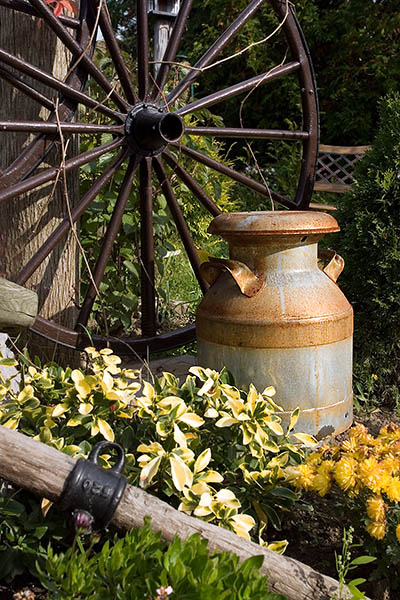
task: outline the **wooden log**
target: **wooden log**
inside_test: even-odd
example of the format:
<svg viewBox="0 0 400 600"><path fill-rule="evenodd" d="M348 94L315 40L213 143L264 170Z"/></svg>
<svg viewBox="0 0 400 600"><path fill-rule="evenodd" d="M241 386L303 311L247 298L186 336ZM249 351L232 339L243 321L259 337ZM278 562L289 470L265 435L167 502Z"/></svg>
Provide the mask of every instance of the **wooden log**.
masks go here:
<svg viewBox="0 0 400 600"><path fill-rule="evenodd" d="M0 277L0 331L5 331L28 328L32 325L38 313L38 295L33 291L18 285L5 279Z"/></svg>
<svg viewBox="0 0 400 600"><path fill-rule="evenodd" d="M180 512L159 499L142 490L128 485L111 522L118 529L126 530L142 526L146 517L151 517L151 528L162 533L164 538L170 542L177 534L182 540L196 533L208 540L210 551L230 551L238 555L241 562L254 555L263 555L264 561L261 571L268 576L270 590L286 595L289 600L344 600L353 596L345 588L340 596L340 586L336 580L317 572L306 565L294 559L279 555L250 541L246 540L227 530ZM36 441L29 437L1 426L0 431L0 475L15 484L39 495L57 501L63 489L65 480L75 464L75 459L51 447Z"/></svg>

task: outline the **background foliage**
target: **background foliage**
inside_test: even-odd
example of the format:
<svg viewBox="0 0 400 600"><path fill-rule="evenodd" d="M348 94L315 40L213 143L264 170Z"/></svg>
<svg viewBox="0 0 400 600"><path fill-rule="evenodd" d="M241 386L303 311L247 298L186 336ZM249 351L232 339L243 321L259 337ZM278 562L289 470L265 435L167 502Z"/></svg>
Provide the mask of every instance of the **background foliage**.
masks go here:
<svg viewBox="0 0 400 600"><path fill-rule="evenodd" d="M356 184L353 192L344 196L339 204L338 219L343 230L334 243L347 262L340 281L344 291L354 306L355 314L355 353L357 373L368 384L374 374L374 391L381 401L399 401L400 365L399 361L400 343L400 220L399 202L400 198L400 93L392 93L380 102L380 121L373 148L359 164L356 173Z"/></svg>
<svg viewBox="0 0 400 600"><path fill-rule="evenodd" d="M324 143L344 145L370 144L376 132L378 99L387 91L399 89L400 52L399 47L400 18L396 0L299 0L296 4L296 12L304 32L315 67L321 110L321 139ZM103 331L107 326L111 334L137 333L140 314L140 288L138 190L135 184L130 197L122 228L101 285L102 304L96 300L91 328ZM157 310L160 331L186 324L192 318L201 294L175 229L164 197L155 180L154 223L156 256ZM271 84L260 86L247 96L241 96L216 105L211 113L205 110L193 118L200 125L214 125L301 129L301 106L297 78L289 75ZM273 189L293 198L300 165L301 143L251 140L251 148L243 141L215 141L205 137L191 138L184 142L259 179L258 167ZM193 5L178 57L181 66L172 67L169 88L182 77L188 64L193 64L210 46L247 5L247 0L207 0ZM279 32L272 39L202 73L187 94L197 98L265 71L284 60L287 47L283 33ZM223 210L270 210L269 200L180 155L179 159ZM116 200L116 190L120 177L117 173L113 186L103 192L82 219L82 241L92 268L99 253L98 239L102 237ZM184 184L172 176L173 187L197 246L217 255L223 250L207 238L206 230L211 218L198 204ZM108 8L135 78L136 28L135 8L129 0L110 0ZM228 57L271 33L279 22L267 1L217 59ZM82 194L111 158L86 167L82 179ZM111 64L101 45L97 60L112 79ZM342 227L350 215L343 212L338 216ZM82 137L82 150L88 149L87 142ZM84 274L84 290L89 278Z"/></svg>
<svg viewBox="0 0 400 600"><path fill-rule="evenodd" d="M316 72L321 112L321 138L324 143L342 145L364 145L372 142L378 120L377 105L379 98L391 91L399 90L400 52L400 18L397 0L299 0L294 3L297 15L308 44ZM246 0L207 0L201 3L194 3L191 13L184 52L191 62L200 56L247 4ZM246 101L246 121L263 127L267 120L271 127L285 119L293 119L298 101L292 94L295 85L288 80L282 94L269 87L261 88ZM282 59L285 51L283 41L275 38L264 45L259 46L235 61L235 69L229 61L207 72L207 89L220 89L222 80L227 86L248 65L256 73L261 73ZM108 4L114 24L118 27L125 49L130 53L135 52L135 13L130 0L109 0ZM264 36L276 21L269 9L265 6L245 28L224 53L229 54ZM268 111L263 110L259 100L268 94ZM221 113L228 122L227 115L232 114L232 105L227 104L228 108Z"/></svg>

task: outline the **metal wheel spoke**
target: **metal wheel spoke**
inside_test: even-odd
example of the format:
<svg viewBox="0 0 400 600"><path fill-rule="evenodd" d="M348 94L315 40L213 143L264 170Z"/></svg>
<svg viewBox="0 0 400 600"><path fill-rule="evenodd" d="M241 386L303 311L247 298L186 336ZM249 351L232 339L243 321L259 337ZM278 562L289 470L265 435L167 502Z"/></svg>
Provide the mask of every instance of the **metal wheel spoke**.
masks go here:
<svg viewBox="0 0 400 600"><path fill-rule="evenodd" d="M226 137L259 139L275 139L287 141L292 141L305 140L309 138L309 134L307 131L264 129L238 128L210 127L185 127L185 133L189 135L215 137Z"/></svg>
<svg viewBox="0 0 400 600"><path fill-rule="evenodd" d="M57 123L46 121L0 121L0 131L19 132L25 132L29 133L34 132L56 134L59 132L59 127ZM79 133L77 134L100 133L106 133L123 135L124 131L124 125L102 125L82 123L60 122L60 127L63 133L68 134Z"/></svg>
<svg viewBox="0 0 400 600"><path fill-rule="evenodd" d="M151 158L143 158L140 165L140 202L141 224L141 245L140 250L141 272L141 320L142 336L154 336L156 332L155 278L154 257L153 220L152 207L152 181Z"/></svg>
<svg viewBox="0 0 400 600"><path fill-rule="evenodd" d="M148 4L147 0L137 0L137 32L138 82L138 92L140 100L146 100L149 92L149 45L148 22L148 14L147 10Z"/></svg>
<svg viewBox="0 0 400 600"><path fill-rule="evenodd" d="M111 24L107 8L104 4L102 4L99 22L102 33L114 65L127 99L132 104L138 103L138 99L133 86L131 76L127 68L120 49L119 44Z"/></svg>
<svg viewBox="0 0 400 600"><path fill-rule="evenodd" d="M217 216L222 212L212 200L196 180L182 167L178 163L170 153L166 151L163 154L164 159L177 176L184 182L194 195L213 216Z"/></svg>
<svg viewBox="0 0 400 600"><path fill-rule="evenodd" d="M11 186L7 185L7 172L0 180L0 203L13 198L30 191L52 180L55 180L60 171L58 167L54 167L46 170L36 175L30 177ZM117 148L122 145L123 140L119 139L110 142L104 145L88 151L76 157L71 158L65 161L65 170L68 171L82 166Z"/></svg>
<svg viewBox="0 0 400 600"><path fill-rule="evenodd" d="M52 30L56 33L59 38L75 57L80 60L80 64L85 67L95 80L122 111L126 112L127 106L125 101L115 90L112 85L91 59L87 53L71 35L61 22L55 16L50 8L41 0L28 0L31 4L45 20Z"/></svg>
<svg viewBox="0 0 400 600"><path fill-rule="evenodd" d="M38 17L38 12L31 6L23 0L0 0L0 6L8 8L30 15ZM69 28L74 29L78 29L80 25L79 20L75 18L63 15L61 15L58 17L62 24Z"/></svg>
<svg viewBox="0 0 400 600"><path fill-rule="evenodd" d="M55 229L46 241L32 257L21 271L15 281L20 285L24 285L31 276L64 236L67 234L71 227L80 217L83 213L90 205L105 185L115 173L127 156L127 149L122 149L111 165L107 168L83 197L77 205L71 209L71 216L65 217Z"/></svg>
<svg viewBox="0 0 400 600"><path fill-rule="evenodd" d="M208 288L207 284L200 274L200 260L192 239L190 231L180 208L176 197L161 161L159 158L154 158L153 161L154 169L161 185L162 190L165 197L174 220L178 231L184 245L185 249L193 270L201 288L204 293Z"/></svg>
<svg viewBox="0 0 400 600"><path fill-rule="evenodd" d="M288 208L295 209L296 207L295 203L281 195L269 189L264 185L237 171L195 150L183 145L175 145L188 156L201 163L223 174L255 191L267 197L271 197L275 201Z"/></svg>
<svg viewBox="0 0 400 600"><path fill-rule="evenodd" d="M267 72L244 81L199 99L175 111L182 116L189 113L211 106L254 88L262 84L269 83L270 81L298 70L300 67L300 63L297 60L274 68Z"/></svg>
<svg viewBox="0 0 400 600"><path fill-rule="evenodd" d="M159 69L151 96L153 100L158 100L160 96L168 77L171 67L170 63L174 61L179 47L188 17L190 13L193 2L193 0L184 0L177 17L163 58Z"/></svg>
<svg viewBox="0 0 400 600"><path fill-rule="evenodd" d="M94 109L114 119L119 118L119 113L110 108L99 103L86 94L75 89L51 75L43 71L37 67L18 58L0 48L0 60L9 65L56 90L62 93L67 97L82 103L86 106Z"/></svg>
<svg viewBox="0 0 400 600"><path fill-rule="evenodd" d="M197 78L201 70L210 64L216 58L261 6L265 0L252 0L248 6L231 24L225 31L203 55L196 63L193 68L187 73L176 87L168 95L166 100L169 105L176 100Z"/></svg>
<svg viewBox="0 0 400 600"><path fill-rule="evenodd" d="M51 111L54 110L54 103L48 98L41 93L36 90L20 79L14 74L9 71L5 68L0 66L0 77L15 88L19 90L25 94L33 100L37 102L42 106L46 108Z"/></svg>
<svg viewBox="0 0 400 600"><path fill-rule="evenodd" d="M122 219L133 184L133 178L139 163L136 157L131 157L114 209L103 240L99 256L93 274L93 278L89 285L78 316L76 328L87 324L93 304L97 295L112 249L113 245L121 224Z"/></svg>

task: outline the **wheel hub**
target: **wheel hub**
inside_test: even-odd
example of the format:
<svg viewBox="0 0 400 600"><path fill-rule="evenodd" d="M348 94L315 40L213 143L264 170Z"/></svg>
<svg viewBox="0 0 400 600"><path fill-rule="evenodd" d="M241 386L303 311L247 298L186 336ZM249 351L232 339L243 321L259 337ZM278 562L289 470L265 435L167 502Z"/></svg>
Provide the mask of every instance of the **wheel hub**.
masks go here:
<svg viewBox="0 0 400 600"><path fill-rule="evenodd" d="M160 154L170 142L176 142L182 137L184 130L184 123L180 116L175 113L166 111L162 108L154 104L145 103L141 103L137 105L128 113L125 124L125 134L130 145L136 153L146 156L154 156Z"/></svg>

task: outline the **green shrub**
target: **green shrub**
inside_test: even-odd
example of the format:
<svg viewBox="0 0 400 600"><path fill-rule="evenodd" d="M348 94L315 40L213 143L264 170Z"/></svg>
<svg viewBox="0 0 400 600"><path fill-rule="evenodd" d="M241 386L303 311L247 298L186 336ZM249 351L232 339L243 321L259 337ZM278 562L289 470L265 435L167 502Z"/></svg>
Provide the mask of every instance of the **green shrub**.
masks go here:
<svg viewBox="0 0 400 600"><path fill-rule="evenodd" d="M283 467L301 462L304 456L299 443L311 446L315 443L311 436L293 431L299 412L297 408L293 413L289 430L285 433L280 425L279 407L273 400L275 391L271 386L260 393L252 385L247 393L232 386L228 373L193 367L182 386L172 374L165 373L152 384L141 380L139 372L118 367L121 359L107 349L98 351L88 347L89 364L88 371L65 369L53 364L41 368L24 359L21 363L20 392L15 394L11 389L11 379L0 382L0 425L20 431L75 457L87 456L95 442L103 439L120 442L126 454L125 474L130 483L147 489L180 510L232 530L248 539L252 530L255 541L282 553L287 542L267 543L264 531L269 523L279 529L282 515L296 500L296 494L284 485ZM104 467L112 465L113 455L104 453L100 458Z"/></svg>
<svg viewBox="0 0 400 600"><path fill-rule="evenodd" d="M54 544L64 539L68 541L68 532L64 526L62 517L55 514L50 518L45 519L42 513L39 500L23 490L15 490L0 480L0 581L11 580L27 571L35 573L35 562L40 558L46 558L45 546L50 539Z"/></svg>
<svg viewBox="0 0 400 600"><path fill-rule="evenodd" d="M78 548L70 548L64 553L57 554L50 549L46 558L38 563L38 572L41 583L49 592L48 600L141 600L146 598L150 600L181 600L284 600L283 596L268 592L267 579L258 573L263 560L262 556L251 557L239 566L237 556L227 552L209 555L206 540L201 540L198 533L182 542L176 537L169 547L147 524L142 528L128 532L123 538L114 537L113 541L107 541L99 552L92 555L78 542Z"/></svg>
<svg viewBox="0 0 400 600"><path fill-rule="evenodd" d="M342 231L336 243L346 262L346 266L340 281L343 290L354 307L355 315L355 351L356 373L367 384L375 380L375 392L382 400L399 402L398 386L400 382L400 244L400 94L394 93L384 98L380 105L380 125L372 148L360 163L356 171L356 182L353 191L344 197L339 206L338 219Z"/></svg>

